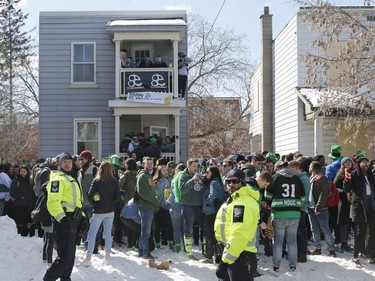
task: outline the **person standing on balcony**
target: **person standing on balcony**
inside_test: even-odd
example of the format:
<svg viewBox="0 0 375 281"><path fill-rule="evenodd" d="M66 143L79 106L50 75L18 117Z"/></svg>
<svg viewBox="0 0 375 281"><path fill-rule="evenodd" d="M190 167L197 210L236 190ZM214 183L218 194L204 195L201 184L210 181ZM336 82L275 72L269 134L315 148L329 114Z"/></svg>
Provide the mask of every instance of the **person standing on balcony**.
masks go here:
<svg viewBox="0 0 375 281"><path fill-rule="evenodd" d="M138 67L141 68L149 68L154 67L154 65L150 59L149 57L145 57L144 59L141 59L141 61Z"/></svg>
<svg viewBox="0 0 375 281"><path fill-rule="evenodd" d="M178 55L179 56L178 61L178 93L181 98L184 99L187 86L187 77L188 73L189 65L192 61L192 59L186 56L184 52L179 52Z"/></svg>
<svg viewBox="0 0 375 281"><path fill-rule="evenodd" d="M121 60L121 67L124 68L131 68L135 67L135 63L134 60L129 54L127 49L122 49L120 54Z"/></svg>
<svg viewBox="0 0 375 281"><path fill-rule="evenodd" d="M155 62L154 65L154 67L160 68L161 67L167 67L167 65L162 59L160 55L157 55L154 62Z"/></svg>
<svg viewBox="0 0 375 281"><path fill-rule="evenodd" d="M121 68L133 68L135 67L135 63L133 58L131 56L130 57L127 49L122 49L120 53L120 60ZM121 72L121 92L122 94L126 94L126 88L124 84L125 76L124 77L124 72Z"/></svg>

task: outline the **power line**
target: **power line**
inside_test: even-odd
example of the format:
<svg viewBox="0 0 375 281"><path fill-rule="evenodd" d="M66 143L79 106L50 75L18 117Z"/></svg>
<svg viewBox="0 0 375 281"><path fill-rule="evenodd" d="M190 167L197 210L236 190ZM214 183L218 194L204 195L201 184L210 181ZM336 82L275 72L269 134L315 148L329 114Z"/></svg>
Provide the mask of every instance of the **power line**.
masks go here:
<svg viewBox="0 0 375 281"><path fill-rule="evenodd" d="M223 8L225 3L226 3L226 0L223 0L222 4L214 20L208 33L210 33L214 26Z"/></svg>

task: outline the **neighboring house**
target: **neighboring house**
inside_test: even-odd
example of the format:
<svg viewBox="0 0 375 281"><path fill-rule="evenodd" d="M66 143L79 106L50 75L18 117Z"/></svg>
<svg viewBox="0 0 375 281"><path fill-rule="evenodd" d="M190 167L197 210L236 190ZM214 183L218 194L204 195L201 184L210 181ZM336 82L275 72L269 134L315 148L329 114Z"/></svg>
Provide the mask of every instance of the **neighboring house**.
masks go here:
<svg viewBox="0 0 375 281"><path fill-rule="evenodd" d="M168 135L176 135L176 154L166 155L177 162L188 159L187 101L178 97L178 72L177 63L179 51L187 52L187 17L185 11L127 11L101 12L40 12L39 49L40 64L39 69L40 120L39 135L39 157L54 156L64 150L78 155L82 150L89 149L98 159L114 154L123 156L119 151L121 141L125 134L143 132L147 137L157 132L161 137ZM120 50L127 49L137 65L147 57L153 61L159 54L168 67L160 68L121 68Z"/></svg>
<svg viewBox="0 0 375 281"><path fill-rule="evenodd" d="M238 122L242 112L241 101L241 97L224 97L210 96L199 98L189 98L189 127L190 137L189 154L195 157L210 156L212 157L225 156L239 152L244 153L249 151L248 119L244 118ZM212 130L215 132L208 134L206 133Z"/></svg>
<svg viewBox="0 0 375 281"><path fill-rule="evenodd" d="M273 40L272 33L272 16L269 12L268 6L264 8L264 13L261 17L262 41L262 61L252 77L251 87L252 99L252 105L250 121L251 151L271 151L283 154L298 151L305 155L311 156L319 154L328 155L332 144L340 144L343 148L343 155L351 156L356 150L364 150L371 159L375 152L368 148L375 134L373 124L361 129L355 147L347 142L347 136L355 132L351 130L336 130L338 124L335 117L322 117L314 114L322 102L321 98L330 90L312 90L310 86L306 84L307 68L302 62L301 58L308 53L315 52L311 46L313 40L318 36L317 32L311 30L303 20L306 9L300 9L292 18L277 37ZM345 7L344 9L357 11L362 8L365 12L375 16L375 11L369 7ZM336 73L328 71L327 75L333 77Z"/></svg>

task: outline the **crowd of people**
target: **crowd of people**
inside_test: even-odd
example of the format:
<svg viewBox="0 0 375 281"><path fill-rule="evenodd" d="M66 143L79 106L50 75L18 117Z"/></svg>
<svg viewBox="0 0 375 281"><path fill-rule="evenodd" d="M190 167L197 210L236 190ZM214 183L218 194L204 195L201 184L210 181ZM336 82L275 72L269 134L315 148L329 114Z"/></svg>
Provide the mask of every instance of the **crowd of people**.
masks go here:
<svg viewBox="0 0 375 281"><path fill-rule="evenodd" d="M145 156L151 157L157 159L159 159L162 152L169 153L175 153L175 136L170 137L170 136L161 137L154 133L150 138L145 138L145 134L141 132L137 134L129 133L125 134L123 139L120 144L120 153L126 153L129 157L141 162Z"/></svg>
<svg viewBox="0 0 375 281"><path fill-rule="evenodd" d="M288 258L290 272L296 272L298 263L308 262L307 255L328 255L335 258L340 251L351 251L353 263L360 266L364 259L375 265L375 160L369 161L364 151L359 151L350 157L343 157L341 145L332 145L329 157L333 162L327 166L325 155L305 156L298 152L280 156L272 152L254 153L245 156L238 154L222 158L189 159L186 163L174 163L164 158L142 157L142 168L132 156L121 163L110 158L94 166L92 153L87 150L73 156L65 152L34 167L1 165L0 176L0 215L6 214L15 220L18 233L23 236L33 235L37 228L39 236L44 236L43 261L49 265L43 280L69 280L75 258L75 246L86 245L87 253L82 265L91 267L91 257L100 250L105 250L104 263L110 262L112 242L138 252L140 258L153 259L152 251L164 245L174 252L184 254L190 259L198 260L193 251L193 245L200 245L204 259L199 262L217 264L216 276L221 280L251 280L261 275L257 268L257 254L261 244L264 248L264 254L272 257L274 272L279 272L282 257ZM48 195L47 207L51 216L50 220L39 225L32 221L30 215L35 203L44 188ZM58 254L57 258L52 262L52 254L54 243ZM308 251L308 240L313 242L314 248ZM323 248L322 239L327 243L328 251Z"/></svg>

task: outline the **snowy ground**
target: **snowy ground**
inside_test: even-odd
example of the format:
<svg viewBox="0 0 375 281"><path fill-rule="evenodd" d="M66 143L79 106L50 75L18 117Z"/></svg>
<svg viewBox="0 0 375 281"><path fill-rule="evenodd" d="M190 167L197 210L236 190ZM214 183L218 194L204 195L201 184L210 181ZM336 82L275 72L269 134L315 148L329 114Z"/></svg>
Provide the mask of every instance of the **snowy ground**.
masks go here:
<svg viewBox="0 0 375 281"><path fill-rule="evenodd" d="M72 275L72 281L85 280L99 280L103 281L116 280L146 280L150 281L169 280L189 281L198 280L210 281L217 280L215 276L215 265L188 260L184 253L171 253L165 245L165 249L159 249L153 252L159 262L170 259L170 270L159 270L148 267L148 261L137 257L136 253L125 248L113 249L113 254L108 265L103 265L102 260L105 255L100 251L98 255L92 257L92 267L75 266ZM363 268L359 269L350 262L351 253L339 253L337 258L332 258L325 255L319 256L309 256L307 263L297 265L297 272L292 274L287 271L288 267L287 261L283 260L281 271L277 276L271 272L272 262L271 258L259 254L259 271L265 275L256 279L257 281L268 280L300 280L304 281L329 280L357 280L375 280L375 265L368 264L366 260L362 259ZM16 232L16 227L13 221L7 217L0 217L0 244L2 248L0 252L0 281L21 281L42 280L46 268L41 259L42 239L34 237L26 238L19 236ZM76 255L76 265L84 259L85 253L79 246ZM196 246L195 253L196 257L203 258Z"/></svg>

